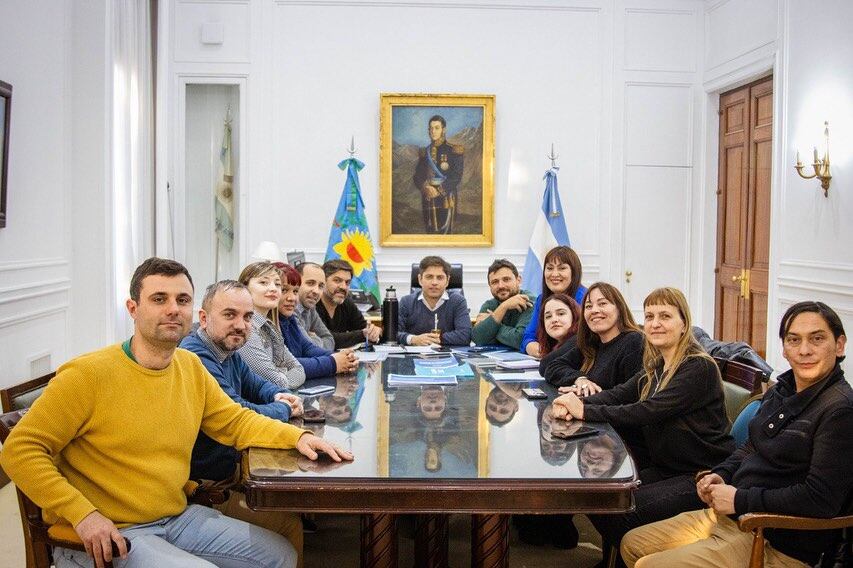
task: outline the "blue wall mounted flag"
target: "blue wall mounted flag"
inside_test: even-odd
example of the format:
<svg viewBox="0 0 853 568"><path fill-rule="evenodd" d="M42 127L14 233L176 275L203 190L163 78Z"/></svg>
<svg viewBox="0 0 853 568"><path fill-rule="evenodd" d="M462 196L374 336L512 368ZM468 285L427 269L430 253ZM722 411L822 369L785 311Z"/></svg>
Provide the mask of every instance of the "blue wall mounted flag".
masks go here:
<svg viewBox="0 0 853 568"><path fill-rule="evenodd" d="M371 240L360 189L358 173L365 164L354 158L348 158L339 163L338 167L347 172L346 180L331 229L325 260L340 258L349 262L353 269L352 289L360 289L374 296L377 302L381 302L373 245Z"/></svg>
<svg viewBox="0 0 853 568"><path fill-rule="evenodd" d="M571 246L566 225L558 190L557 173L558 167L554 166L545 173L544 178L546 182L542 205L538 212L536 223L530 241L522 278L522 288L537 296L542 293L542 287L543 263L545 256L550 249L560 245Z"/></svg>

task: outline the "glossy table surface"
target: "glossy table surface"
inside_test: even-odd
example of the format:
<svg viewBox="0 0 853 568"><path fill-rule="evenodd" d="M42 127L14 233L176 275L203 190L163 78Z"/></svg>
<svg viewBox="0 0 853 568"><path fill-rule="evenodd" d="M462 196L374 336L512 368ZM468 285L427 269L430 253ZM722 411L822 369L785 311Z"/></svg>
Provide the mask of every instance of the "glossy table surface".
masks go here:
<svg viewBox="0 0 853 568"><path fill-rule="evenodd" d="M413 374L418 356L392 356L380 363L362 363L358 374L319 380L335 385L335 392L304 400L306 405L324 409L326 424L302 425L355 453L355 461L337 464L324 456L314 463L293 450L250 449L244 456L244 482L248 504L253 508L353 512L477 512L500 513L543 512L614 512L631 510L634 490L638 484L634 464L617 433L607 424L585 424L553 419L550 402L558 393L545 382L496 382L491 375L498 371L473 364L462 368L469 376L459 376L457 385L387 387L388 374ZM537 386L549 393L549 400L531 401L522 396L521 387ZM595 428L596 434L578 439L560 439L559 434L573 431L583 425ZM456 357L462 365L469 359Z"/></svg>

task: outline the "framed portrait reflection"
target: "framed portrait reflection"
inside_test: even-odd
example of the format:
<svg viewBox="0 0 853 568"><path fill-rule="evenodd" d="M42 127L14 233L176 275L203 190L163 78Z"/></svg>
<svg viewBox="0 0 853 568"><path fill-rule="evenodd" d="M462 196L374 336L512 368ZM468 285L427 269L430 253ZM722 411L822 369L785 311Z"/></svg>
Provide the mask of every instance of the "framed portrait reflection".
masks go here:
<svg viewBox="0 0 853 568"><path fill-rule="evenodd" d="M493 246L494 163L494 95L438 94L386 94L380 95L380 244L384 246Z"/></svg>

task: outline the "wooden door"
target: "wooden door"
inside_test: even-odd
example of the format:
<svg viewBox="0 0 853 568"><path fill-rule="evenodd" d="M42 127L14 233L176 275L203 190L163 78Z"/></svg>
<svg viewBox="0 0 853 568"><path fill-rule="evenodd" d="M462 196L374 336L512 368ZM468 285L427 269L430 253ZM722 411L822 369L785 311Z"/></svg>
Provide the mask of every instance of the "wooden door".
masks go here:
<svg viewBox="0 0 853 568"><path fill-rule="evenodd" d="M762 355L766 356L766 334L769 250L770 195L772 164L772 131L773 111L772 76L723 94L720 98L720 126L718 190L718 205L715 337L723 341L746 341Z"/></svg>

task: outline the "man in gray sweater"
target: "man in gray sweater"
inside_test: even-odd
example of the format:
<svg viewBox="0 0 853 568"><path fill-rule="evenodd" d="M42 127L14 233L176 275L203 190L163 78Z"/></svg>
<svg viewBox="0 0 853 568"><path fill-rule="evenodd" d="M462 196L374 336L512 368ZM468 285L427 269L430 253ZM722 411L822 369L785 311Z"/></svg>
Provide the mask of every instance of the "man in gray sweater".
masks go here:
<svg viewBox="0 0 853 568"><path fill-rule="evenodd" d="M471 340L471 325L468 307L464 295L455 293L448 294L447 289L449 283L451 267L449 263L439 256L428 256L421 260L418 278L422 291L410 294L401 299L399 305L398 332L398 343L423 346L433 344L464 346L469 345Z"/></svg>

